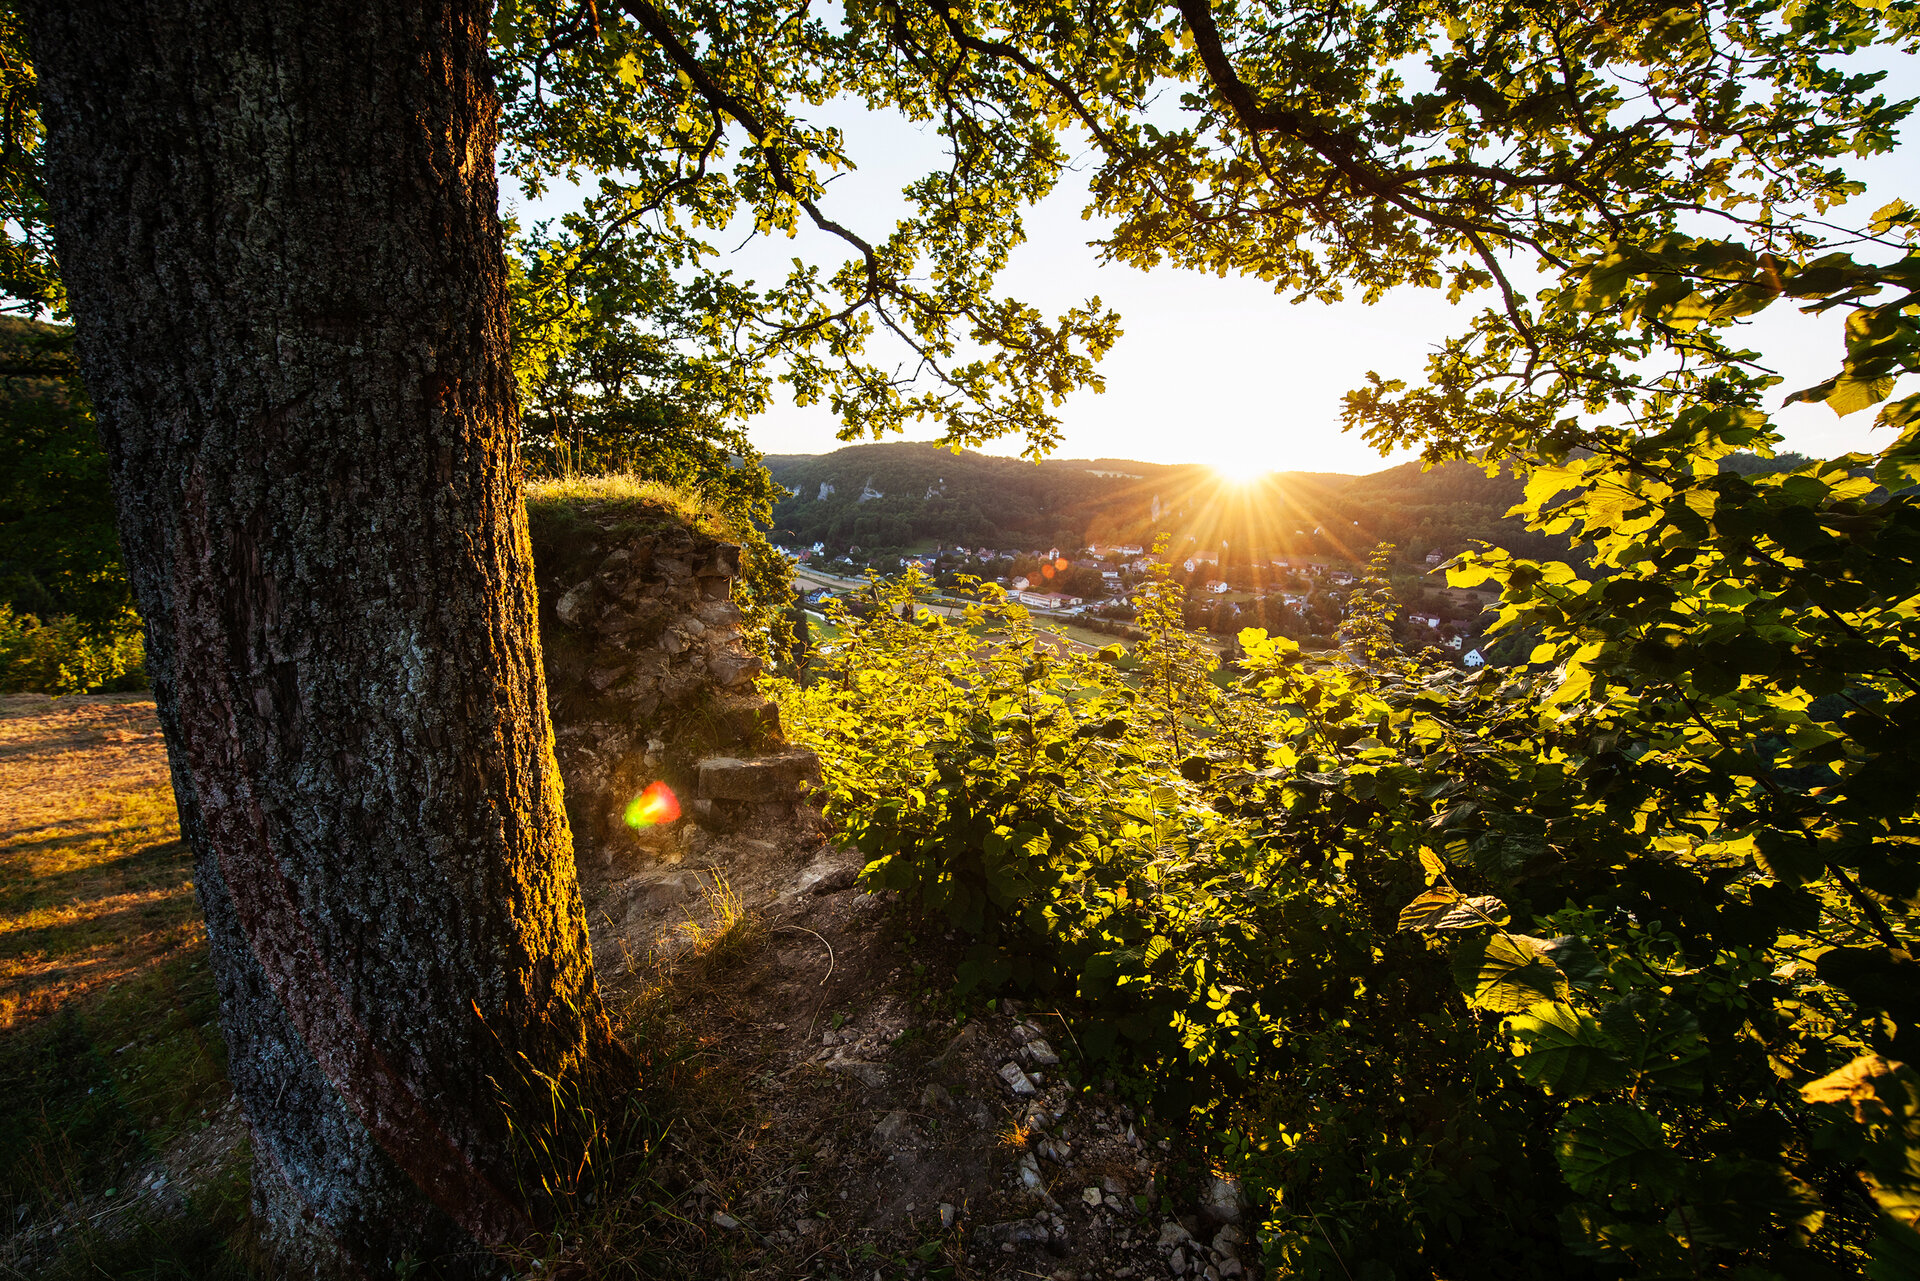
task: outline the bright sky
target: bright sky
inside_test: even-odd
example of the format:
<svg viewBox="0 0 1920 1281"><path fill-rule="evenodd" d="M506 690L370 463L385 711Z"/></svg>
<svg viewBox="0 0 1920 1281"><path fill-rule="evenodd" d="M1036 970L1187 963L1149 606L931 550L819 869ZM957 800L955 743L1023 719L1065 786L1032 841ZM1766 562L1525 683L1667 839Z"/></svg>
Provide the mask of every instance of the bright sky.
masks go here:
<svg viewBox="0 0 1920 1281"><path fill-rule="evenodd" d="M1099 264L1087 243L1099 229L1079 216L1086 200L1084 180L1071 175L1028 219L1028 238L1002 277L1002 290L1053 316L1095 295L1120 313L1124 335L1103 363L1108 390L1072 397L1059 411L1066 435L1058 457L1119 457L1161 462L1208 462L1237 471L1291 469L1365 473L1403 459L1383 459L1357 437L1339 431L1339 400L1372 370L1413 382L1421 380L1427 355L1479 307L1451 309L1437 291L1400 289L1377 306L1290 304L1257 281L1164 269L1149 272ZM859 169L831 183L824 211L873 241L886 234L901 209L900 187L938 163L940 139L897 119L841 107L830 121L843 127ZM1774 307L1748 338L1787 380L1780 394L1821 381L1835 372L1841 348L1839 326ZM1838 420L1825 406L1795 405L1777 415L1790 447L1815 455L1878 447L1869 412ZM750 424L751 439L765 453L819 453L840 447L830 410L782 403ZM1910 144L1894 154L1849 166L1871 189L1846 212L1868 212L1898 195L1920 202L1920 146ZM839 242L814 235L749 244L731 264L740 276L774 280L796 254L838 257ZM1920 68L1902 58L1883 87L1891 98L1920 95ZM989 451L1018 454L1019 442L1003 440ZM545 200L527 212L539 217L557 207Z"/></svg>

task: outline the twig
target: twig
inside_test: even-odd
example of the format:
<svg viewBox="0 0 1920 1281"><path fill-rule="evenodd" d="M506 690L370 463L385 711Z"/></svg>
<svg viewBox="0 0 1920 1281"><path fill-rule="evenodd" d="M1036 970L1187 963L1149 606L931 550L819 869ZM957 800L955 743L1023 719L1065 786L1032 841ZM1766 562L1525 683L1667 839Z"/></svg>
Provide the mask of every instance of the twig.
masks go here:
<svg viewBox="0 0 1920 1281"><path fill-rule="evenodd" d="M1083 1060L1087 1057L1082 1047L1079 1046L1077 1039L1072 1031L1069 1021L1058 1011L1053 1012L1035 1011L1036 1015L1043 1015L1053 1017L1060 1020L1064 1029L1067 1033L1075 1048Z"/></svg>
<svg viewBox="0 0 1920 1281"><path fill-rule="evenodd" d="M783 929L807 933L820 940L827 951L829 956L829 967L827 972L820 982L819 986L824 986L833 973L836 962L835 955L830 943L818 932L808 928L789 924L780 924L772 927L777 930Z"/></svg>

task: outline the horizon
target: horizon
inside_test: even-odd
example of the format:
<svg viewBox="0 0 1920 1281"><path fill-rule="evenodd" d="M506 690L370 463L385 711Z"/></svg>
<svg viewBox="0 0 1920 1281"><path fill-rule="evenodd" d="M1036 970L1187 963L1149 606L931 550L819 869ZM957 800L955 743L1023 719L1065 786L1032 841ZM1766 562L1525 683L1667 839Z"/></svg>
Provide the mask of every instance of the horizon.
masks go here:
<svg viewBox="0 0 1920 1281"><path fill-rule="evenodd" d="M1277 468L1247 476L1226 471L1214 463L1202 460L1167 461L1110 455L1086 456L1063 456L1051 454L1039 459L1025 459L1018 453L1002 453L968 445L957 453L1017 462L1025 461L1036 467L1053 466L1111 464L1164 468L1207 468L1224 482L1240 481L1246 483L1276 476L1309 476L1360 479L1420 461L1416 456L1384 464L1370 471L1353 472L1306 468ZM872 447L910 446L954 452L936 441L891 438L882 440L837 441L834 448L815 451L783 451L762 453L762 461L769 464L778 459L819 459L849 450Z"/></svg>

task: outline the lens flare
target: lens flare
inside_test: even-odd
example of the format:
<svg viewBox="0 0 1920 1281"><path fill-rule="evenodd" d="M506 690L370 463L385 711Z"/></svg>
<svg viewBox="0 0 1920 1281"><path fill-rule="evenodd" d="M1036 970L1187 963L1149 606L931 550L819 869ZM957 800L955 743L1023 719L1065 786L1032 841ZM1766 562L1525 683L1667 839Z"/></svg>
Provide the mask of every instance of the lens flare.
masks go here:
<svg viewBox="0 0 1920 1281"><path fill-rule="evenodd" d="M665 783L656 781L630 802L624 811L624 820L629 826L639 829L672 822L681 816L681 808L675 795Z"/></svg>

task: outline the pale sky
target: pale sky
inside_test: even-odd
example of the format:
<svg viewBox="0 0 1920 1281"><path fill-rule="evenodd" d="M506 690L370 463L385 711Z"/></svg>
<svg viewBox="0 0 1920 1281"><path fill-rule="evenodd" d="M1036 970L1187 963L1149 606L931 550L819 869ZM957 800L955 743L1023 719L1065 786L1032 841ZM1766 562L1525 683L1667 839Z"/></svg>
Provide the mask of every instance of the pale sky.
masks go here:
<svg viewBox="0 0 1920 1281"><path fill-rule="evenodd" d="M1028 238L1001 277L1003 291L1053 316L1095 294L1120 313L1124 335L1103 362L1105 394L1079 393L1057 411L1065 427L1057 457L1116 457L1168 463L1207 462L1236 467L1370 473L1406 456L1383 459L1356 436L1339 431L1341 394L1364 383L1368 370L1418 383L1428 354L1483 304L1451 309L1437 291L1399 289L1378 305L1289 303L1258 281L1164 269L1148 272L1099 264L1087 242L1098 230L1079 216L1086 203L1084 179L1069 174L1049 199L1028 215ZM901 208L900 187L938 162L940 139L899 120L836 104L831 122L844 128L858 169L830 183L823 211L874 241L888 233ZM1833 319L1811 320L1777 304L1747 338L1787 379L1780 395L1832 376L1841 352L1840 327ZM1789 447L1817 455L1883 446L1886 434L1871 431L1871 411L1840 419L1824 406L1795 405L1777 413ZM821 453L838 448L835 417L824 407L797 408L784 401L749 424L750 438L765 453ZM1848 166L1871 190L1846 212L1868 212L1898 195L1920 203L1920 151L1910 144L1894 154ZM840 243L812 232L795 239L751 243L728 262L740 276L774 280L796 254L838 262ZM1891 98L1920 95L1920 70L1903 57L1882 87ZM558 210L557 197L525 210L538 217ZM1018 441L989 445L989 452L1018 454ZM931 439L930 429L903 438Z"/></svg>

